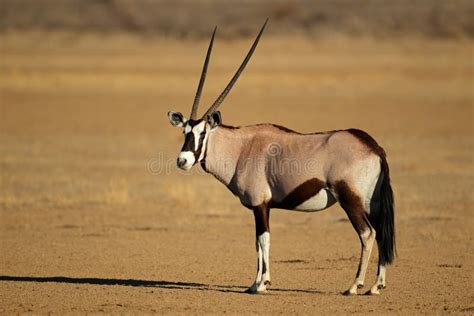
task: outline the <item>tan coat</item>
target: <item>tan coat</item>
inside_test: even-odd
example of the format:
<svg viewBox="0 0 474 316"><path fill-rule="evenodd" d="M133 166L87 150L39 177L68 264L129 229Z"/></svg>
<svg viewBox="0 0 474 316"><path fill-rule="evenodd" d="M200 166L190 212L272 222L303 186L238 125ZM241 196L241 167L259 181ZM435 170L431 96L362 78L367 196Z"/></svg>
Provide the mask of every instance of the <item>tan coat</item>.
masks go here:
<svg viewBox="0 0 474 316"><path fill-rule="evenodd" d="M264 124L236 128L225 126L221 126L209 134L207 144L207 150L203 167L228 187L233 193L237 195L245 206L252 207L265 203L270 203L277 205L303 184L314 179L313 184L322 186L313 190L317 194L321 189L325 189L333 195L337 195L334 189L337 182L342 180L350 184L355 191L366 191L367 187L372 193L380 173L380 158L374 150L368 146L350 130L337 131L309 134L301 134L276 125Z"/></svg>

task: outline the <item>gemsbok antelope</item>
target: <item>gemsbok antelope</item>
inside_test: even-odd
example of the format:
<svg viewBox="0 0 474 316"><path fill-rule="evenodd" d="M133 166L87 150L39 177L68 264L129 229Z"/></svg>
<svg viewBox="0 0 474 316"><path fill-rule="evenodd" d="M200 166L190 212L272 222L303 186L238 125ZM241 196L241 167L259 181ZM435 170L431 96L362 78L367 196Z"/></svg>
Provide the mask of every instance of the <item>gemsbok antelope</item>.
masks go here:
<svg viewBox="0 0 474 316"><path fill-rule="evenodd" d="M373 245L377 241L379 258L376 282L366 294L380 294L379 290L386 286L386 266L393 262L395 249L394 203L385 151L366 132L356 129L352 129L304 134L273 124L263 124L241 127L223 126L221 115L217 110L243 71L252 55L267 24L268 19L262 27L244 60L224 90L201 118L197 118L197 112L213 45L216 29L212 35L189 119L178 112L168 112L170 123L184 129L184 143L177 159L177 166L186 171L199 162L203 169L228 187L246 208L253 210L256 228L256 246L258 262L256 280L246 293L264 293L270 283L270 269L269 260L270 240L269 217L271 208L310 212L326 209L337 201L342 206L360 239L361 245L361 254L358 268L354 282L344 294L353 296L363 285Z"/></svg>

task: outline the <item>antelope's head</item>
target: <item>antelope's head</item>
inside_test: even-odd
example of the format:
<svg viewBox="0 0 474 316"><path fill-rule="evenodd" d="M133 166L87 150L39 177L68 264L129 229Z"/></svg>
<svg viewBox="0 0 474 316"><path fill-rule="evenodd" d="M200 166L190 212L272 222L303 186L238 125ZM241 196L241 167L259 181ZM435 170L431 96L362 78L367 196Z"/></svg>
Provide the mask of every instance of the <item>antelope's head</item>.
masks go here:
<svg viewBox="0 0 474 316"><path fill-rule="evenodd" d="M194 165L202 160L204 156L208 137L222 122L221 115L217 109L230 91L249 61L256 47L268 21L268 18L262 27L253 44L242 63L224 90L201 118L197 118L197 112L202 90L205 80L217 27L214 29L206 56L201 76L189 119L185 118L181 112L168 112L168 117L171 124L176 127L180 127L183 129L184 141L180 154L178 155L177 162L178 167L184 170L188 170Z"/></svg>

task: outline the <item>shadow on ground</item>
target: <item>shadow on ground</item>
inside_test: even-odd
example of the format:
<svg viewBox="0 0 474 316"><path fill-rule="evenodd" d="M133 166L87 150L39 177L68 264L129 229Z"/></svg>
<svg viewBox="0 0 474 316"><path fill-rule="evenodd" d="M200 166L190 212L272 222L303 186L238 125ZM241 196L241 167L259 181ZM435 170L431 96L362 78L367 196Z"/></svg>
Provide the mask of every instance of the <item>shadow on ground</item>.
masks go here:
<svg viewBox="0 0 474 316"><path fill-rule="evenodd" d="M166 289L194 290L213 291L228 293L235 293L244 294L244 290L248 287L235 285L216 285L200 283L190 282L168 281L160 280L155 281L151 280L124 279L102 278L75 278L59 276L49 277L37 277L15 276L0 276L0 281L23 282L50 283L88 284L93 285L113 285L139 287L154 287ZM294 289L272 288L270 292L295 292L313 294L328 294L314 289Z"/></svg>

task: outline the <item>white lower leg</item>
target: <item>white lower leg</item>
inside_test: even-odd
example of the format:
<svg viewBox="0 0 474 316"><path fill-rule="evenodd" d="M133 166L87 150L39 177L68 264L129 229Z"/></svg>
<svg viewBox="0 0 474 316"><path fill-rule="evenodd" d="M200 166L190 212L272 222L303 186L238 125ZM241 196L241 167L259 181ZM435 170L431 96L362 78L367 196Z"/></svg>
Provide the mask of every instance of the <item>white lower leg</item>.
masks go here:
<svg viewBox="0 0 474 316"><path fill-rule="evenodd" d="M258 239L257 239L256 243L257 259L257 273L255 281L248 291L252 293L256 293L258 289L259 284L261 283L262 277L262 264L263 259L262 248L260 243Z"/></svg>
<svg viewBox="0 0 474 316"><path fill-rule="evenodd" d="M346 294L354 295L357 294L357 289L363 287L366 273L372 250L375 239L375 231L368 229L359 236L361 237L362 249L361 254L358 271L356 278L354 282L351 286L346 292Z"/></svg>
<svg viewBox="0 0 474 316"><path fill-rule="evenodd" d="M265 292L267 287L270 283L269 256L270 240L270 236L269 232L265 232L257 237L257 246L258 266L257 275L254 283L249 290L250 293Z"/></svg>
<svg viewBox="0 0 474 316"><path fill-rule="evenodd" d="M376 283L372 286L370 290L370 294L380 294L379 290L385 288L385 277L386 267L383 265L379 265Z"/></svg>
<svg viewBox="0 0 474 316"><path fill-rule="evenodd" d="M261 235L258 238L262 251L262 275L260 285L261 290L266 290L266 285L270 283L270 272L269 261L270 239L270 232L266 232Z"/></svg>

